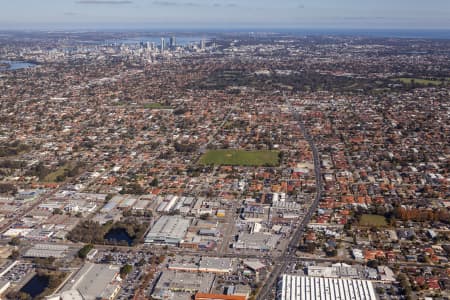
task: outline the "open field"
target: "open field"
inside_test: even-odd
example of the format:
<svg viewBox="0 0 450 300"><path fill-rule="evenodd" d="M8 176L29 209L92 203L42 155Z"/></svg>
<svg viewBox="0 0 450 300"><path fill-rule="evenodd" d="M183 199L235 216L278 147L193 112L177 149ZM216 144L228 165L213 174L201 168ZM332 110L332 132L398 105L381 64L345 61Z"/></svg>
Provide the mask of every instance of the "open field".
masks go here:
<svg viewBox="0 0 450 300"><path fill-rule="evenodd" d="M408 84L412 84L413 80L416 84L423 85L439 85L446 81L446 80L427 79L417 78L397 78L393 80L396 81L400 81L401 83Z"/></svg>
<svg viewBox="0 0 450 300"><path fill-rule="evenodd" d="M46 175L41 181L51 183L60 182L64 181L67 177L72 177L79 173L79 166L76 165L78 164L72 163L66 163L65 165L61 166L52 172Z"/></svg>
<svg viewBox="0 0 450 300"><path fill-rule="evenodd" d="M56 182L58 181L57 178L64 175L66 171L71 166L64 165L66 166L59 167L58 169L51 173L46 176L45 177L42 181L45 182Z"/></svg>
<svg viewBox="0 0 450 300"><path fill-rule="evenodd" d="M170 106L166 106L160 103L146 103L145 105L144 103L144 108L149 109L171 109L171 107Z"/></svg>
<svg viewBox="0 0 450 300"><path fill-rule="evenodd" d="M387 226L387 224L386 220L384 216L367 214L363 214L361 217L359 224L362 226L376 226L378 227Z"/></svg>
<svg viewBox="0 0 450 300"><path fill-rule="evenodd" d="M205 165L213 164L214 165L221 165L244 166L275 166L279 165L279 151L272 151L266 150L256 151L234 150L210 150L200 158L199 163Z"/></svg>

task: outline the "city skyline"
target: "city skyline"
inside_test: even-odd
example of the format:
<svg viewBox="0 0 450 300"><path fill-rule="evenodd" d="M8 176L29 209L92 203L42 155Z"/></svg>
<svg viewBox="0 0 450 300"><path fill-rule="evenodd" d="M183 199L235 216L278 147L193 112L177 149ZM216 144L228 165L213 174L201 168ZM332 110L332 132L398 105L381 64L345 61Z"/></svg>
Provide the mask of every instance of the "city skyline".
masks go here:
<svg viewBox="0 0 450 300"><path fill-rule="evenodd" d="M302 28L379 29L450 29L450 2L443 0L436 0L429 3L415 0L411 1L401 0L395 2L384 0L371 3L363 3L353 0L347 0L339 3L329 0L316 1L306 0L302 1L284 0L276 2L264 0L260 1L246 0L239 1L227 0L80 0L65 0L61 1L47 0L38 1L18 0L18 1L3 3L0 15L0 29L6 30L23 29L133 29L137 28L148 29L183 29L196 28L200 29L279 28Z"/></svg>

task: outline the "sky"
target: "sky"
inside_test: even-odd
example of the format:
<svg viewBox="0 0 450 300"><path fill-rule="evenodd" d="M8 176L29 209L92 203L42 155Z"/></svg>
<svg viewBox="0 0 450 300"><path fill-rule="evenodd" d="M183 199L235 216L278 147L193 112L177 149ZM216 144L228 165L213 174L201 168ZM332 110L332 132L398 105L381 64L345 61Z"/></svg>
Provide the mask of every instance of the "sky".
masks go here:
<svg viewBox="0 0 450 300"><path fill-rule="evenodd" d="M0 29L32 29L105 28L182 29L197 28L201 29L266 28L306 28L379 29L443 29L450 30L450 0L283 0L88 0L0 0Z"/></svg>

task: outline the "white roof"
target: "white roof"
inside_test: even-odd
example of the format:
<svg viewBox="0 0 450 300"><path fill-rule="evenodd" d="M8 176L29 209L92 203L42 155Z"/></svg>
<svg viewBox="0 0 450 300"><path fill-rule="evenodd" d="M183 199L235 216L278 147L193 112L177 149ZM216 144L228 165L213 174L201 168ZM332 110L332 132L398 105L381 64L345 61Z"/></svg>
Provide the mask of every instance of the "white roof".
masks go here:
<svg viewBox="0 0 450 300"><path fill-rule="evenodd" d="M181 241L183 239L190 224L190 220L177 216L162 216L154 225L149 232L146 237L146 241L151 241L155 239L170 239L177 240Z"/></svg>
<svg viewBox="0 0 450 300"><path fill-rule="evenodd" d="M279 300L304 300L309 299L338 300L376 300L377 298L373 287L372 282L364 280L314 277L288 275L284 274L282 277L278 287L277 295Z"/></svg>

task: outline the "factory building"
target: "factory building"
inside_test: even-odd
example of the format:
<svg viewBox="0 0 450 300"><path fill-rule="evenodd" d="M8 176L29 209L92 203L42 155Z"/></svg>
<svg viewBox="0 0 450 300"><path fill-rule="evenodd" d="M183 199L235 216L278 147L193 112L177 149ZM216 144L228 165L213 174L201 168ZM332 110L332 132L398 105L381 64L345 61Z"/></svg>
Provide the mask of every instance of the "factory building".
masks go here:
<svg viewBox="0 0 450 300"><path fill-rule="evenodd" d="M330 278L288 275L284 274L279 280L277 288L277 300L310 300L314 299L333 300L377 300L377 299L372 282L365 280Z"/></svg>
<svg viewBox="0 0 450 300"><path fill-rule="evenodd" d="M154 225L146 236L145 241L146 244L154 244L163 245L178 246L184 239L189 226L192 220L177 216L168 216L164 215Z"/></svg>
<svg viewBox="0 0 450 300"><path fill-rule="evenodd" d="M89 300L104 299L111 300L115 298L120 290L120 284L121 280L119 275L120 267L113 265L86 263L78 272L77 274L66 283L59 294L55 294L47 299L52 300L77 299Z"/></svg>

